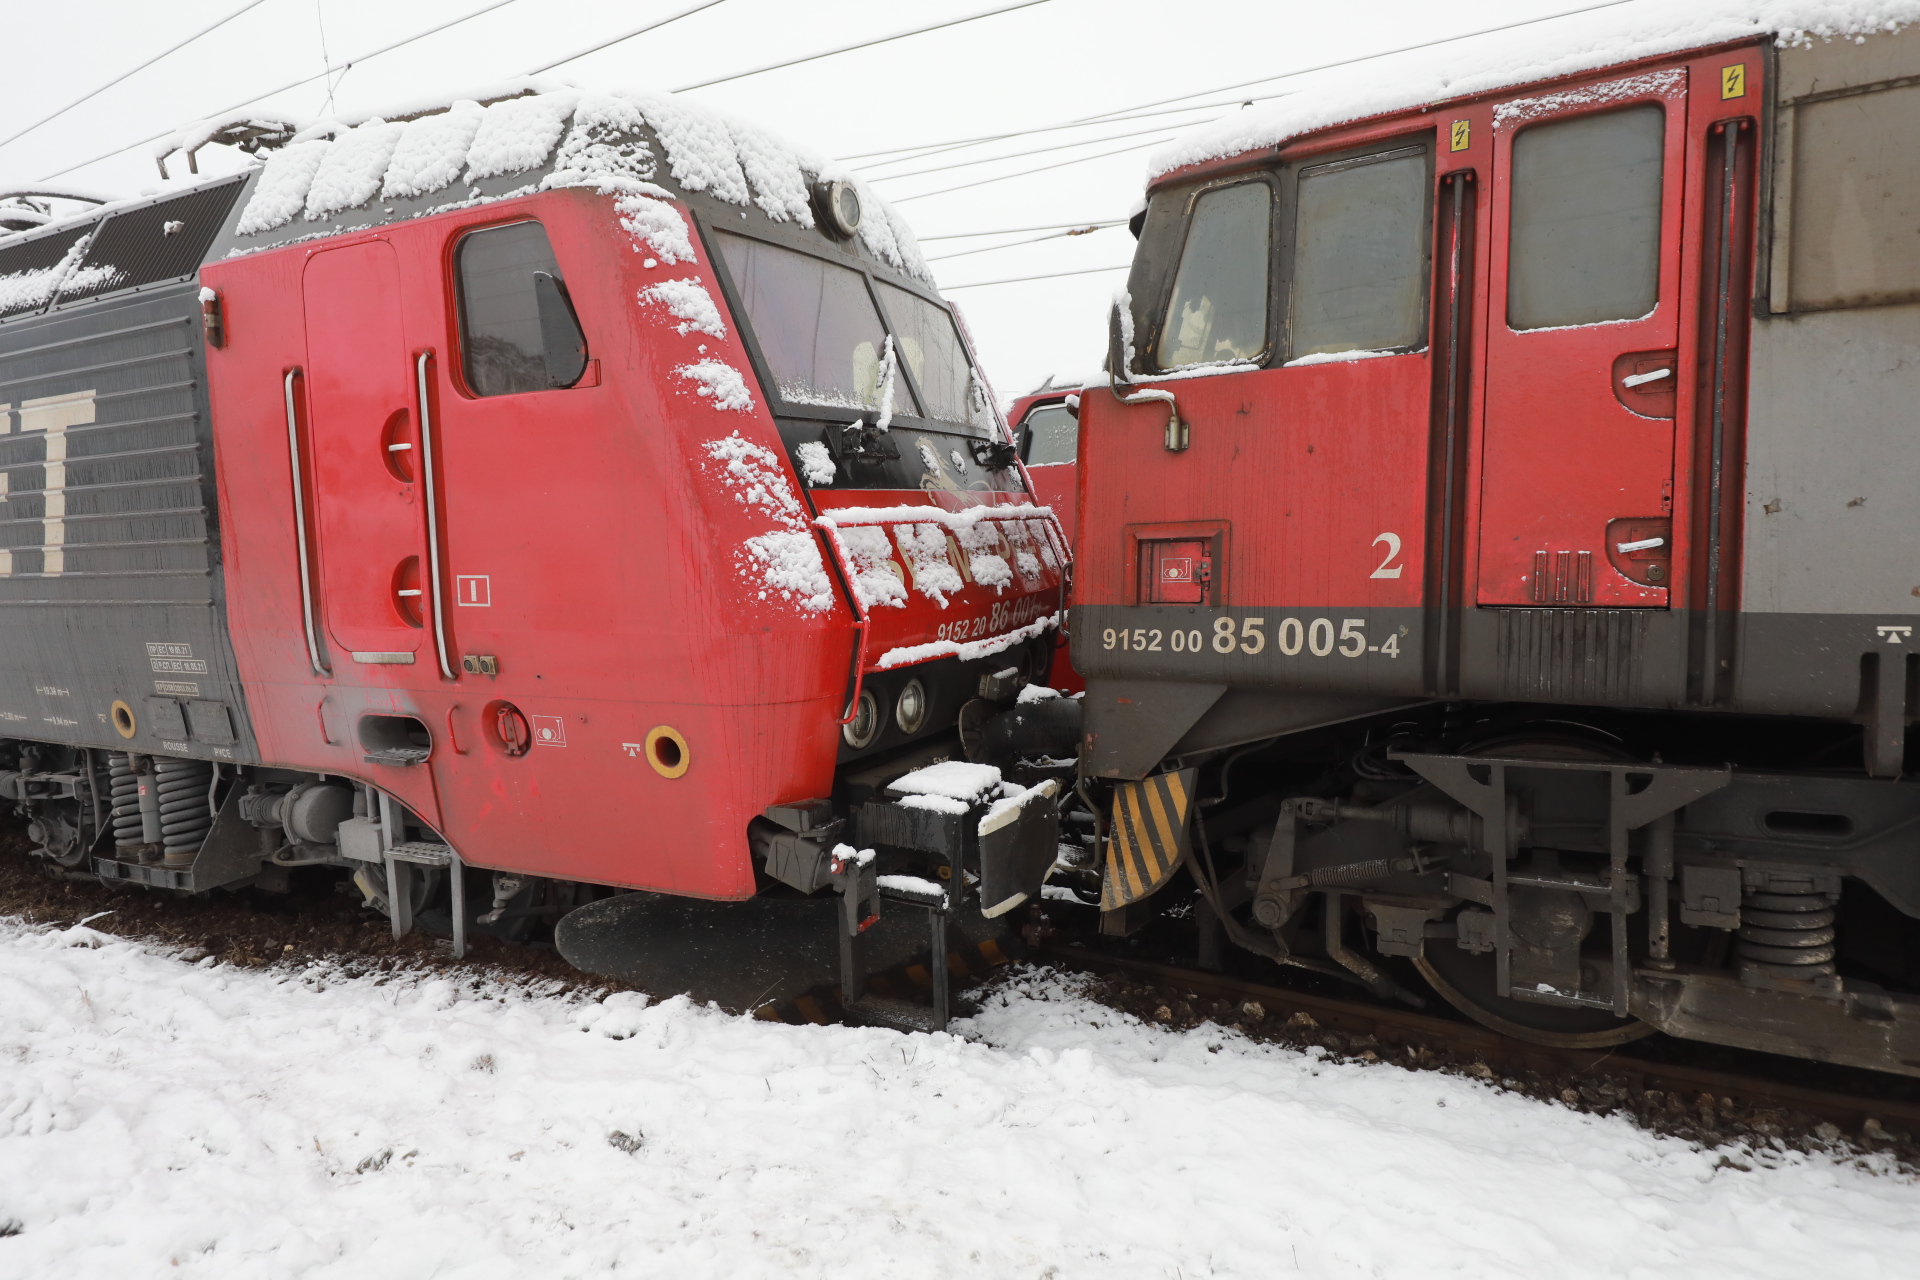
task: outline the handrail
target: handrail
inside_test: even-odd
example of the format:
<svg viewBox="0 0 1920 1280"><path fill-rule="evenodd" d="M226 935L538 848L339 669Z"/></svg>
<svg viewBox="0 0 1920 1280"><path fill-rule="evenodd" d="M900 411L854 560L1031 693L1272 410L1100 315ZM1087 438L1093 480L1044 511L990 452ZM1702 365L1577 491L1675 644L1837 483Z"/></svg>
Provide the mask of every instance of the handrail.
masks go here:
<svg viewBox="0 0 1920 1280"><path fill-rule="evenodd" d="M846 589L849 606L854 615L857 637L854 658L854 681L846 715L837 722L842 726L850 724L857 718L864 682L864 671L869 635L869 613L861 604L857 579L852 570L850 559L840 538L838 527L830 519L816 518L814 526L821 533L831 555L834 568Z"/></svg>
<svg viewBox="0 0 1920 1280"><path fill-rule="evenodd" d="M287 372L284 379L285 406L288 434L301 594L306 642L313 672L317 675L330 676L332 671L321 659L314 617L308 542L295 401L293 387L302 370L296 367Z"/></svg>
<svg viewBox="0 0 1920 1280"><path fill-rule="evenodd" d="M444 626L444 604L441 581L440 549L438 536L432 429L428 396L427 364L432 355L431 349L418 354L416 366L421 448L428 537L429 584L432 597L435 640L438 660L443 676L450 680L458 679L450 664Z"/></svg>

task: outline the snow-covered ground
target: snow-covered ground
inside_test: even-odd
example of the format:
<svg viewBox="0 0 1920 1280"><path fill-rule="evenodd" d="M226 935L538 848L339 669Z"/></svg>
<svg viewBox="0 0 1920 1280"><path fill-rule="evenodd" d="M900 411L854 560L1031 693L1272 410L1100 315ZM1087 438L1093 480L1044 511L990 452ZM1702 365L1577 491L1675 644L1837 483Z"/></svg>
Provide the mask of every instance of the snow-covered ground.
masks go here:
<svg viewBox="0 0 1920 1280"><path fill-rule="evenodd" d="M1682 1143L1440 1074L1332 1062L1213 1030L1165 1032L1075 997L1067 981L1040 975L1010 988L954 1037L762 1023L671 1000L542 996L444 975L383 981L320 970L247 970L196 963L84 928L43 929L0 919L0 1227L0 1277L555 1277L588 1276L1078 1277L1343 1276L1874 1278L1920 1275L1920 1185L1821 1157L1781 1154L1744 1173Z"/></svg>

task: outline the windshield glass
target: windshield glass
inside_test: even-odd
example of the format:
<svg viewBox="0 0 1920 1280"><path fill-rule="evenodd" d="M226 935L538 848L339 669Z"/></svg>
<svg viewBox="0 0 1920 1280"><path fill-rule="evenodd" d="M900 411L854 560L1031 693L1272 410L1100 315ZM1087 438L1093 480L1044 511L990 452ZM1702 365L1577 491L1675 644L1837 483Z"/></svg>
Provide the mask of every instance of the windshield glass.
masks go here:
<svg viewBox="0 0 1920 1280"><path fill-rule="evenodd" d="M974 374L950 313L937 305L896 286L880 282L881 298L893 325L901 357L921 391L928 417L977 426L991 426L992 418L985 391Z"/></svg>
<svg viewBox="0 0 1920 1280"><path fill-rule="evenodd" d="M780 396L788 402L836 408L877 410L880 406L880 361L885 334L862 276L858 272L760 241L723 233L716 237ZM902 383L896 382L894 409L911 413L910 400Z"/></svg>

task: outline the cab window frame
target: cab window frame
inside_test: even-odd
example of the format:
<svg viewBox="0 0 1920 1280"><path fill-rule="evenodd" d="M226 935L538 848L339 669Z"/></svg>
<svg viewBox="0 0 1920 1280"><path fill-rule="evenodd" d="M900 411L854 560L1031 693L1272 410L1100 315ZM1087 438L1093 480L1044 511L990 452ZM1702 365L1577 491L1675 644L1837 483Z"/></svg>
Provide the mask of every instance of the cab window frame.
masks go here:
<svg viewBox="0 0 1920 1280"><path fill-rule="evenodd" d="M452 352L449 361L452 385L465 400L489 400L513 396L577 390L592 384L593 344L566 282L566 272L546 223L536 215L525 213L495 221L461 226L448 240L445 251L446 277L451 291ZM469 324L467 283L461 257L469 240L478 235L529 224L539 227L560 273L555 278L582 343L582 370L571 383L503 392L483 392L477 388L469 374Z"/></svg>
<svg viewBox="0 0 1920 1280"><path fill-rule="evenodd" d="M1275 288L1280 259L1278 249L1286 225L1281 217L1285 194L1277 173L1269 168L1238 172L1201 182L1187 189L1177 208L1176 236L1167 236L1164 231L1155 239L1165 239L1170 252L1162 254L1148 314L1142 317L1135 291L1134 363L1154 373L1167 374L1207 368L1247 365L1267 368L1278 348L1276 308L1281 296ZM1195 212L1202 197L1217 191L1260 182L1268 188L1268 282L1263 346L1257 355L1240 360L1165 366L1159 362L1162 335L1174 301L1174 293L1195 221ZM1142 226L1141 245L1147 245L1149 228ZM1136 255L1136 264L1146 259L1144 255Z"/></svg>
<svg viewBox="0 0 1920 1280"><path fill-rule="evenodd" d="M860 275L885 335L897 336L894 320L886 308L881 282L920 297L953 318L947 303L920 283L898 273L883 273L850 249L834 252L833 246L819 244L820 233L790 229L778 223L709 226L703 210L695 210L695 222L706 266L710 267L774 417L845 425L853 415L869 421L877 415L875 410L838 407L788 400L782 395L725 256L715 237L732 235L812 258ZM924 409L925 399L908 361L897 355L893 420L951 434L991 439L991 433L971 424L927 417ZM973 352L963 344L971 368L979 375ZM955 321L956 338L961 332Z"/></svg>

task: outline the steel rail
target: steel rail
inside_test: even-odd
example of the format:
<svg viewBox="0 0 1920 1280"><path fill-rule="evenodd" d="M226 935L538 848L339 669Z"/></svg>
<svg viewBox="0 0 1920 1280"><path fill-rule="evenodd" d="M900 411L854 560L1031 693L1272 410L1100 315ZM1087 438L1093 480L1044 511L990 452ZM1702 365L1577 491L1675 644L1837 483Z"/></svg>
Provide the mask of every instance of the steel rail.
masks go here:
<svg viewBox="0 0 1920 1280"><path fill-rule="evenodd" d="M1370 1034L1383 1044L1431 1042L1475 1054L1497 1072L1528 1070L1580 1075L1628 1077L1630 1088L1709 1093L1747 1105L1772 1105L1810 1114L1857 1131L1868 1118L1920 1132L1920 1102L1868 1097L1776 1081L1744 1073L1649 1060L1621 1048L1597 1051L1543 1046L1505 1036L1470 1022L1457 1021L1387 1005L1311 994L1157 962L1100 954L1080 947L1049 945L1038 950L1031 960L1086 973L1123 975L1186 993L1237 1002L1257 1000L1268 1014L1308 1013L1319 1025L1348 1034Z"/></svg>

